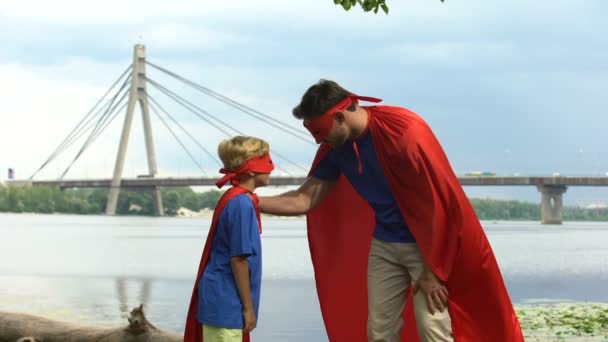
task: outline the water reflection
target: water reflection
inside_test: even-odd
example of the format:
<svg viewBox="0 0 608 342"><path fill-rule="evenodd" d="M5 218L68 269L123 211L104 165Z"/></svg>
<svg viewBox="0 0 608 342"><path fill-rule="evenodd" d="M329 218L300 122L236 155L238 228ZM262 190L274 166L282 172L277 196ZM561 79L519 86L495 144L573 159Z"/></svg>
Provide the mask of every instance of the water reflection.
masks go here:
<svg viewBox="0 0 608 342"><path fill-rule="evenodd" d="M130 309L144 303L149 320L163 330L182 331L197 269L209 224L207 219L148 218L132 217L94 217L51 215L0 215L0 311L16 311L42 315L55 319L102 326L124 326ZM608 223L569 223L559 227L542 226L536 222L500 222L484 224L513 301L519 303L538 298L608 302L608 293L603 286L608 280L608 250L604 247L608 238ZM266 220L263 241L263 264L264 270L259 324L253 338L265 341L326 341L317 299L304 222L300 220Z"/></svg>
<svg viewBox="0 0 608 342"><path fill-rule="evenodd" d="M148 309L149 304L150 300L150 291L152 280L148 278L138 279L130 279L123 277L115 278L115 282L116 294L119 305L119 310L121 317L125 318L129 317L130 311L134 308L130 306L128 302L128 291L127 282L131 281L137 283L140 287L138 292L138 302L135 306L143 304L145 309Z"/></svg>

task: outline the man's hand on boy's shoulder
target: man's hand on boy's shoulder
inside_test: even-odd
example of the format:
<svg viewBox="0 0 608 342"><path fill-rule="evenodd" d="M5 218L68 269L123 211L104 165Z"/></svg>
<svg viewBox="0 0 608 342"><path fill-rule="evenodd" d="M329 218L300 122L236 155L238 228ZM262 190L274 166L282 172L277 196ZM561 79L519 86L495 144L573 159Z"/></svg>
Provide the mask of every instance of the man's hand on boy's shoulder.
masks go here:
<svg viewBox="0 0 608 342"><path fill-rule="evenodd" d="M250 308L246 308L243 310L244 322L244 327L243 331L245 334L249 333L254 329L255 329L257 323L254 311Z"/></svg>

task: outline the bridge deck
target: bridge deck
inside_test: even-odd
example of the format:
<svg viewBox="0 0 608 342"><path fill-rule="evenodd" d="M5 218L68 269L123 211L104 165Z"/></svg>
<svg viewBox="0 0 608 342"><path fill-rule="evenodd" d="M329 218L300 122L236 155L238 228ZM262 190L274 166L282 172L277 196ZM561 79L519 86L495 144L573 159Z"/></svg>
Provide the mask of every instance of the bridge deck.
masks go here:
<svg viewBox="0 0 608 342"><path fill-rule="evenodd" d="M563 176L555 177L458 177L462 186L533 186L544 185L567 186L608 186L608 177L567 177ZM213 186L219 178L193 177L191 178L147 178L123 179L121 183L121 188L146 188L159 186L164 187L191 186ZM6 186L58 186L62 188L109 188L111 183L111 179L94 179L92 180L60 180L22 181L18 180L6 181ZM277 186L296 185L300 185L305 181L306 177L271 177L271 185Z"/></svg>

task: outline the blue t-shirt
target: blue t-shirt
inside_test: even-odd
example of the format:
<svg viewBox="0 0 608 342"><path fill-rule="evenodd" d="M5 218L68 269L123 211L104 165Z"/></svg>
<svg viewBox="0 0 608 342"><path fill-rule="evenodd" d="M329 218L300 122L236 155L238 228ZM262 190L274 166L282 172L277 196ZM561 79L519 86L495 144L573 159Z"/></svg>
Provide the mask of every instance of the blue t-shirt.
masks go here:
<svg viewBox="0 0 608 342"><path fill-rule="evenodd" d="M357 157L352 142L348 142L331 150L312 173L313 177L323 180L334 181L343 173L360 196L368 202L375 212L376 226L373 235L376 239L389 242L411 243L415 241L398 206L376 155L371 135L369 130L356 140L363 171L359 174Z"/></svg>
<svg viewBox="0 0 608 342"><path fill-rule="evenodd" d="M258 223L254 206L251 198L244 193L233 198L227 203L218 220L216 234L212 243L209 261L198 284L199 298L197 316L198 322L224 328L235 329L240 329L244 328L243 307L235 281L230 262L232 256L248 256L248 263L250 275L250 288L255 315L258 317L260 297L262 266L261 259L261 242Z"/></svg>

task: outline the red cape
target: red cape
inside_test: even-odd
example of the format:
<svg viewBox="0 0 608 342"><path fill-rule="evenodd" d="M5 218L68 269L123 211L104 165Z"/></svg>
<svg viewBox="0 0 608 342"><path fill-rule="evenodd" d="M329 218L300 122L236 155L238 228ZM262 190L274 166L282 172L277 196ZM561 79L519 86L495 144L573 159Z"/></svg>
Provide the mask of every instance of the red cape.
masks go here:
<svg viewBox="0 0 608 342"><path fill-rule="evenodd" d="M438 277L445 282L449 292L448 307L455 341L524 341L518 320L505 287L497 262L481 225L473 209L436 138L426 123L415 113L400 107L374 106L367 108L370 115L370 129L377 156L398 205L427 263ZM308 235L318 294L326 330L330 341L343 342L367 342L367 262L375 222L373 210L355 191L345 177L341 176L336 185L324 201L307 215ZM405 322L401 341L418 341L412 302L409 299L403 314ZM331 149L323 144L317 153L312 170Z"/></svg>
<svg viewBox="0 0 608 342"><path fill-rule="evenodd" d="M187 316L184 337L184 342L202 342L202 327L196 318L198 302L198 284L201 278L205 268L208 263L212 244L216 231L219 218L225 206L231 199L240 194L249 193L249 191L238 186L234 186L224 193L224 194L219 201L214 211L210 230L207 237L201 260L199 266L195 283ZM249 334L243 336L243 342L250 342Z"/></svg>

